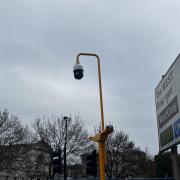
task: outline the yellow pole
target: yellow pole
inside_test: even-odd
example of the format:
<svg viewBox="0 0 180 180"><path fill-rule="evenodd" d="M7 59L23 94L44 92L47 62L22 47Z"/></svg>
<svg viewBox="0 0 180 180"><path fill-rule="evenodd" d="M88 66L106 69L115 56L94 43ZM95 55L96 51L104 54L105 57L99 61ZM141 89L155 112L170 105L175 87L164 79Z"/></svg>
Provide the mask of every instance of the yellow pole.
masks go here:
<svg viewBox="0 0 180 180"><path fill-rule="evenodd" d="M99 157L100 171L100 180L105 180L105 142L99 142Z"/></svg>
<svg viewBox="0 0 180 180"><path fill-rule="evenodd" d="M99 152L100 150L99 154L100 170L100 180L105 180L105 167L106 157L106 153L105 142L103 141L104 142L99 142ZM98 65L98 71L99 83L99 87L100 101L101 117L101 124L102 128L101 129L101 133L104 129L104 119L103 104L102 90L101 75L101 71L100 60L98 56L95 57L97 57Z"/></svg>
<svg viewBox="0 0 180 180"><path fill-rule="evenodd" d="M98 55L90 53L79 53L77 56L76 63L79 64L79 58L81 55L88 56L92 56L96 57L98 65L98 70L99 86L100 102L101 118L101 133L104 129L104 119L103 104L102 89L101 76L101 72L100 59ZM105 142L99 142L99 157L100 173L100 180L105 180L105 165L106 157Z"/></svg>

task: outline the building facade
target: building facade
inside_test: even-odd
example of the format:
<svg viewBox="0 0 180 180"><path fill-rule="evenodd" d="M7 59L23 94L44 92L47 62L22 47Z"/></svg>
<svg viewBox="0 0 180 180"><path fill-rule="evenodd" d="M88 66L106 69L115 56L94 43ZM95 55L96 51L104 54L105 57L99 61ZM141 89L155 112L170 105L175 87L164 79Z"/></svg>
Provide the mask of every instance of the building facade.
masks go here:
<svg viewBox="0 0 180 180"><path fill-rule="evenodd" d="M1 166L4 167L0 169L0 180L48 180L49 178L49 170L51 158L50 157L50 151L51 153L49 146L43 141L39 141L39 142L32 144L21 144L13 146L8 150L10 154L15 152L16 156L15 156L10 160L4 161L4 164Z"/></svg>

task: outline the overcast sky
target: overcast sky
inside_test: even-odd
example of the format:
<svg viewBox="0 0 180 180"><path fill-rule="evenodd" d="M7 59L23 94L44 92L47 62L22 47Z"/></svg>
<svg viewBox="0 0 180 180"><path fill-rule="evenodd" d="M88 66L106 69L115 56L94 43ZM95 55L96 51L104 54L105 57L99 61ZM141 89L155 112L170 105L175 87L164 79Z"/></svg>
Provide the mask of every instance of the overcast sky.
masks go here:
<svg viewBox="0 0 180 180"><path fill-rule="evenodd" d="M180 0L112 0L53 0L0 0L0 88L0 109L8 108L9 112L18 116L24 123L31 124L35 118L45 115L63 115L70 116L80 115L90 133L93 133L93 126L98 125L100 121L99 99L97 71L97 65L94 57L81 57L81 63L84 67L84 78L80 81L74 80L72 69L75 63L76 55L80 52L86 52L97 53L101 59L105 122L113 124L116 130L122 130L129 134L131 140L135 142L136 146L140 146L144 150L147 146L150 153L154 155L158 152L158 142L154 95L155 88L161 79L162 74L164 74L180 52Z"/></svg>

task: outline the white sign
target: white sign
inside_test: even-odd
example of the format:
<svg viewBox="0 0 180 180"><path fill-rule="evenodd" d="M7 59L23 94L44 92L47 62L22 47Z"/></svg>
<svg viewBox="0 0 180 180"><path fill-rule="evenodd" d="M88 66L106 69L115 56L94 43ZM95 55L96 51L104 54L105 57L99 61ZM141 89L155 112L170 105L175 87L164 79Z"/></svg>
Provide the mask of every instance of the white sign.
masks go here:
<svg viewBox="0 0 180 180"><path fill-rule="evenodd" d="M167 72L163 77L158 86L156 87L155 92L156 113L157 117L158 132L159 140L159 151L163 151L168 149L174 145L180 143L180 91L180 53Z"/></svg>

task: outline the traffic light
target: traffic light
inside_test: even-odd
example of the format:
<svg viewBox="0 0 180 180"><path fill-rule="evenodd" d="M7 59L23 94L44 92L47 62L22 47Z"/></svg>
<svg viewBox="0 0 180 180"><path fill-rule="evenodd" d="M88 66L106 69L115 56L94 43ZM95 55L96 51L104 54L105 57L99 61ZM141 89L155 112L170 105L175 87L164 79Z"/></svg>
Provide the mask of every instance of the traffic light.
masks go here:
<svg viewBox="0 0 180 180"><path fill-rule="evenodd" d="M61 149L58 150L57 150L53 153L52 158L52 162L53 174L59 173L60 175L62 172L62 162L61 153Z"/></svg>
<svg viewBox="0 0 180 180"><path fill-rule="evenodd" d="M88 154L86 158L86 175L90 175L96 177L97 177L97 155L96 150L95 150L90 153L92 154Z"/></svg>

